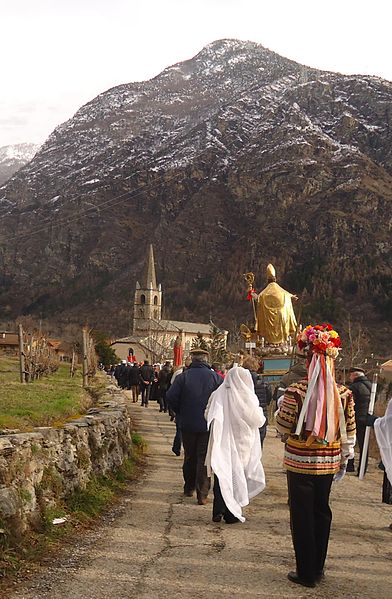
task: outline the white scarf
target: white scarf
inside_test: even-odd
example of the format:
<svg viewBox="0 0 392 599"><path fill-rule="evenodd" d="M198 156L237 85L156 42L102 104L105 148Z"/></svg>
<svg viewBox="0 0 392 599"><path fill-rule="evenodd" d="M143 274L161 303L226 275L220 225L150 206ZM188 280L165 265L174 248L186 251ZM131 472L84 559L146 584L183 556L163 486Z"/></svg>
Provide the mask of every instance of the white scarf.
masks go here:
<svg viewBox="0 0 392 599"><path fill-rule="evenodd" d="M262 409L254 392L253 380L249 371L241 367L235 367L229 370L224 381L210 397L205 413L207 424L210 429L210 435L206 461L209 474L213 471L217 476L224 501L230 512L242 522L246 521L241 508L249 504L249 500L265 489L265 475L261 460L261 447L259 429L265 422L265 417Z"/></svg>
<svg viewBox="0 0 392 599"><path fill-rule="evenodd" d="M381 456L389 482L392 486L392 398L389 402L384 416L376 420L374 424L374 429Z"/></svg>

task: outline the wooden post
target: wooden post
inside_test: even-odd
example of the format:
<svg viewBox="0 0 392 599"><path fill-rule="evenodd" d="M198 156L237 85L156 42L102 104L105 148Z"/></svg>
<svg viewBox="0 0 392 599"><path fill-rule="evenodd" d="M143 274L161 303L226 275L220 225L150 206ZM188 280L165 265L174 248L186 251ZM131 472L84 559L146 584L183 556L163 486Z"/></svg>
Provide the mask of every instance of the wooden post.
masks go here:
<svg viewBox="0 0 392 599"><path fill-rule="evenodd" d="M83 362L83 387L87 387L88 385L88 332L87 327L83 327L82 332L83 337L82 340Z"/></svg>
<svg viewBox="0 0 392 599"><path fill-rule="evenodd" d="M72 356L70 368L70 377L72 377L74 376L75 362L75 349L73 348L72 352Z"/></svg>
<svg viewBox="0 0 392 599"><path fill-rule="evenodd" d="M26 383L30 383L30 375L31 367L30 369L31 359L31 335L30 333L27 337L27 346L25 356L25 377Z"/></svg>
<svg viewBox="0 0 392 599"><path fill-rule="evenodd" d="M23 385L24 384L26 383L25 376L25 358L24 351L23 332L23 328L21 324L19 324L18 327L19 350L19 354L20 376L20 381Z"/></svg>
<svg viewBox="0 0 392 599"><path fill-rule="evenodd" d="M370 432L371 426L366 426L361 459L358 476L359 480L363 480L365 475L366 463L368 455L369 442ZM371 416L373 414L376 395L378 378L378 373L375 373L373 376L370 399L369 403L368 412Z"/></svg>

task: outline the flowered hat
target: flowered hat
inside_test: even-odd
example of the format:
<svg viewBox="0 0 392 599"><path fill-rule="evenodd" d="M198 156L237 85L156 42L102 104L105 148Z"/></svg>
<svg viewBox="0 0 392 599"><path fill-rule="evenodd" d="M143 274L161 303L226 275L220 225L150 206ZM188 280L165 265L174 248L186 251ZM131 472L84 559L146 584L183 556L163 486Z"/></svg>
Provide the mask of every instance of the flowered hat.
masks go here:
<svg viewBox="0 0 392 599"><path fill-rule="evenodd" d="M316 325L309 325L298 335L297 344L300 350L306 352L309 361L308 370L308 383L305 397L297 423L296 434L300 435L303 424L307 439L306 443L310 444L314 441L328 444L334 442L339 431L343 443L347 438L342 405L335 379L335 370L334 361L338 355L341 347L341 341L339 335L329 323L324 323Z"/></svg>
<svg viewBox="0 0 392 599"><path fill-rule="evenodd" d="M309 325L298 335L297 342L298 348L302 351L304 351L328 356L334 359L337 357L341 347L341 340L337 331L333 329L332 325L325 323L314 325Z"/></svg>

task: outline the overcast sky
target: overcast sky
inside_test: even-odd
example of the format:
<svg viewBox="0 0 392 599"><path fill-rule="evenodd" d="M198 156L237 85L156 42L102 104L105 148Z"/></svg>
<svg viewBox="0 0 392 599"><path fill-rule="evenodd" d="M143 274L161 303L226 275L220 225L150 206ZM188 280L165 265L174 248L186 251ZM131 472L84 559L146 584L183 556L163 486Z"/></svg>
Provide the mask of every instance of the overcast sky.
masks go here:
<svg viewBox="0 0 392 599"><path fill-rule="evenodd" d="M154 76L167 66L192 57L207 43L227 37L258 42L284 56L315 67L349 74L356 73L377 75L392 81L392 39L391 32L392 0L98 0L0 0L0 54L1 58L0 81L0 145L25 142L41 143L57 125L71 117L79 107L110 87L126 82L148 79Z"/></svg>

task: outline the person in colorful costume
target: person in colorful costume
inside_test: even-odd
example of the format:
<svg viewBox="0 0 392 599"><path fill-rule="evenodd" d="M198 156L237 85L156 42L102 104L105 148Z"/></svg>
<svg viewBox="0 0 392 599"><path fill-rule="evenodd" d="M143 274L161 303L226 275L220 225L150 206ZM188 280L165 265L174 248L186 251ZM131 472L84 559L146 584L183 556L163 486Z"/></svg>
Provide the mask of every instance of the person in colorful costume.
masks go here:
<svg viewBox="0 0 392 599"><path fill-rule="evenodd" d="M348 459L353 457L355 441L355 416L352 392L335 381L334 361L338 355L341 344L339 335L328 323L307 327L299 334L297 342L300 351L305 352L308 377L287 387L276 418L276 426L285 441L284 463L287 470L288 489L292 537L296 560L296 571L288 573L289 581L308 587L313 587L324 577L324 565L327 553L332 515L329 505L329 498L332 482L341 479L344 475Z"/></svg>

